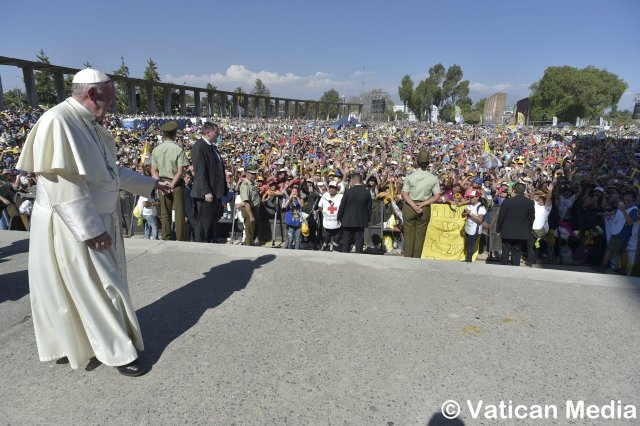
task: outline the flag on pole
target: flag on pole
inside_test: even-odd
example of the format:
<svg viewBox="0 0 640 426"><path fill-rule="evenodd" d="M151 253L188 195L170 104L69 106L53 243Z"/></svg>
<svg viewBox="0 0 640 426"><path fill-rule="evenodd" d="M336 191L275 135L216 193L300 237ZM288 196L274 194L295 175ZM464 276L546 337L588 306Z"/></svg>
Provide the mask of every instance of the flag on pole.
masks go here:
<svg viewBox="0 0 640 426"><path fill-rule="evenodd" d="M501 161L494 155L489 146L488 140L485 136L484 141L484 151L481 155L484 161L483 165L485 169L497 168L502 167Z"/></svg>
<svg viewBox="0 0 640 426"><path fill-rule="evenodd" d="M148 164L146 160L150 159L151 153L150 144L147 140L144 144L143 149L141 156L140 162L144 165Z"/></svg>

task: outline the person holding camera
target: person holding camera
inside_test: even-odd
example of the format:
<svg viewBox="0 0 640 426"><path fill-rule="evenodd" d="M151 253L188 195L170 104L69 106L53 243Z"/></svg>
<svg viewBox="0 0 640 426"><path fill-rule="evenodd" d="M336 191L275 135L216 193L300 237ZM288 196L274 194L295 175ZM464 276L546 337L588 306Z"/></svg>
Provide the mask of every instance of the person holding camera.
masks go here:
<svg viewBox="0 0 640 426"><path fill-rule="evenodd" d="M463 211L462 216L466 218L465 227L465 262L472 262L475 249L476 243L482 231L482 226L487 210L481 199L481 193L477 190L472 190L469 194L470 203Z"/></svg>
<svg viewBox="0 0 640 426"><path fill-rule="evenodd" d="M285 209L285 220L287 227L287 248L292 249L294 248L298 250L301 249L301 223L302 207L305 205L299 193L299 188L294 186L290 191L289 197L286 200L283 205L283 209Z"/></svg>

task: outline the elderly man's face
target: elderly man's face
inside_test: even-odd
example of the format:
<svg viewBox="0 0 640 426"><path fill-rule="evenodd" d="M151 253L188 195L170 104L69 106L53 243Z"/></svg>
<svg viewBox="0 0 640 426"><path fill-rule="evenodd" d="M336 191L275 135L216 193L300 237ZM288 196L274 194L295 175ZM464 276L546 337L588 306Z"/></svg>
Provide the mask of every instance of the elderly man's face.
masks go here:
<svg viewBox="0 0 640 426"><path fill-rule="evenodd" d="M115 87L112 81L107 83L92 87L88 91L88 95L90 99L93 109L92 113L100 120L104 119L109 109L114 105L116 96Z"/></svg>

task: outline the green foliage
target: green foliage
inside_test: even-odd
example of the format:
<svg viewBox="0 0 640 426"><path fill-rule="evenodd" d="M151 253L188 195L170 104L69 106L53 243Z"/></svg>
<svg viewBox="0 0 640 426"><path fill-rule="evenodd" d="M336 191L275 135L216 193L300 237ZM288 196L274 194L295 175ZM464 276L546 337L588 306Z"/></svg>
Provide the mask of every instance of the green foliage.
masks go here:
<svg viewBox="0 0 640 426"><path fill-rule="evenodd" d="M614 108L604 118L613 126L617 126L622 125L627 126L633 124L632 111L627 109L620 111Z"/></svg>
<svg viewBox="0 0 640 426"><path fill-rule="evenodd" d="M435 105L439 107L441 111L441 116L444 120L453 121L455 104L461 106L470 104L471 102L468 96L469 92L469 80L462 80L463 76L463 72L460 66L455 64L446 69L443 65L439 63L431 67L428 72L427 78L419 82L415 89L410 95L408 90L410 78L404 76L399 91L402 90L401 100L407 99L409 109L415 114L416 118L420 120L428 118L428 113L431 105Z"/></svg>
<svg viewBox="0 0 640 426"><path fill-rule="evenodd" d="M127 91L127 87L126 83L122 82L116 82L116 87L117 91L116 96L116 108L118 113L125 113L129 112L129 107ZM121 63L120 67L112 72L113 75L123 77L129 77L130 73L129 67L125 65L124 58L125 57L121 56Z"/></svg>
<svg viewBox="0 0 640 426"><path fill-rule="evenodd" d="M414 90L414 84L412 80L409 75L405 75L402 80L400 85L398 89L398 93L400 98L404 105L405 111L406 113L407 108Z"/></svg>
<svg viewBox="0 0 640 426"><path fill-rule="evenodd" d="M27 99L26 95L21 89L15 88L4 93L4 100L5 108L21 108L27 105Z"/></svg>
<svg viewBox="0 0 640 426"><path fill-rule="evenodd" d="M532 119L536 121L541 120L543 116L551 117L556 116L559 121L575 122L578 116L592 120L604 115L605 110L616 106L628 85L616 75L605 70L589 66L583 69L567 66L553 66L546 69L541 80L531 86L532 94L530 98Z"/></svg>
<svg viewBox="0 0 640 426"><path fill-rule="evenodd" d="M157 65L152 58L148 58L147 65L143 74L143 79L155 82L160 82L161 80L158 70ZM153 87L153 101L155 109L155 113L162 113L164 110L163 89L159 87ZM147 106L147 87L143 85L140 89L140 101L139 110L149 113Z"/></svg>
<svg viewBox="0 0 640 426"><path fill-rule="evenodd" d="M213 99L213 111L209 111L209 115L212 115L216 113L220 113L220 97L214 94ZM208 95L204 95L201 102L204 110L208 110L209 106L209 100ZM207 83L206 89L213 91L217 90L217 87L211 84L212 83Z"/></svg>
<svg viewBox="0 0 640 426"><path fill-rule="evenodd" d="M328 116L330 118L336 118L338 114L338 109L335 104L343 103L340 97L339 92L334 89L329 90L324 92L324 93L320 99L320 102L327 102L333 105L321 104L320 107L320 117L324 117Z"/></svg>
<svg viewBox="0 0 640 426"><path fill-rule="evenodd" d="M254 88L253 89L251 93L256 95L265 96L271 96L270 91L264 84L261 79L256 79Z"/></svg>
<svg viewBox="0 0 640 426"><path fill-rule="evenodd" d="M44 106L49 107L55 105L57 102L57 98L53 73L46 71L35 71L35 84L39 103ZM50 64L49 59L42 48L37 55L38 62L45 64Z"/></svg>

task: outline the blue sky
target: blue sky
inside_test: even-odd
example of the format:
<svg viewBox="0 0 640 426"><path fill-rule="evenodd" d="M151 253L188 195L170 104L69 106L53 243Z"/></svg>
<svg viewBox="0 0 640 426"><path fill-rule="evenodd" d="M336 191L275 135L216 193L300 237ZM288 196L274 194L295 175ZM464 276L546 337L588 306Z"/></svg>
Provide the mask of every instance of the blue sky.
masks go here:
<svg viewBox="0 0 640 426"><path fill-rule="evenodd" d="M634 95L640 93L640 40L637 23L640 12L640 1L636 0L436 1L291 1L196 1L140 0L97 2L71 0L22 2L7 0L0 7L3 18L0 28L0 55L36 61L36 54L42 47L53 64L79 68L87 60L96 68L109 73L119 67L121 55L135 77L141 77L149 57L157 63L162 80L205 87L210 82L223 90L252 89L256 78L261 78L274 96L317 100L326 90L335 89L345 97L358 96L363 90L384 89L399 103L397 89L403 76L408 73L417 85L433 64L460 65L471 85L471 96L474 101L499 91L507 92L510 105L528 95L530 85L541 78L546 67L557 65L581 67L592 65L615 73L630 86L618 107L632 109ZM0 65L4 90L23 86L21 70Z"/></svg>

